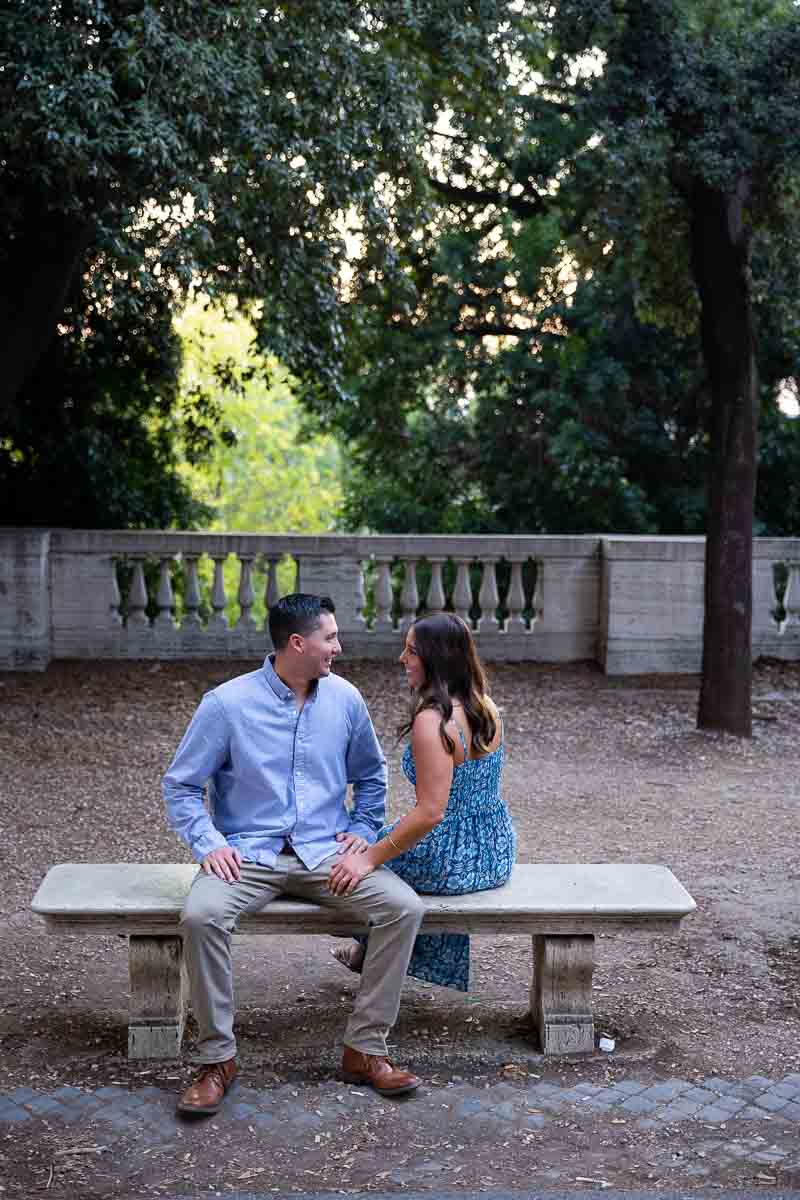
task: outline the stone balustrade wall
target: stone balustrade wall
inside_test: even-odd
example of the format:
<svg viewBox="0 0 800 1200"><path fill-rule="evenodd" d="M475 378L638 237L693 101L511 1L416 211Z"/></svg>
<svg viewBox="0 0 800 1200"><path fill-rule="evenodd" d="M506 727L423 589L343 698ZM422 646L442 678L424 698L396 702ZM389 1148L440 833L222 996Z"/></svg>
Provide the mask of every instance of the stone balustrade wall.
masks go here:
<svg viewBox="0 0 800 1200"><path fill-rule="evenodd" d="M609 674L699 671L702 645L704 539L608 536L317 536L192 532L0 529L0 669L43 669L52 658L260 658L272 647L264 620L268 606L289 589L332 595L346 655L389 659L398 655L407 626L418 614L452 610L470 621L486 660L558 662L596 659ZM753 655L800 660L800 539L755 539L753 581Z"/></svg>

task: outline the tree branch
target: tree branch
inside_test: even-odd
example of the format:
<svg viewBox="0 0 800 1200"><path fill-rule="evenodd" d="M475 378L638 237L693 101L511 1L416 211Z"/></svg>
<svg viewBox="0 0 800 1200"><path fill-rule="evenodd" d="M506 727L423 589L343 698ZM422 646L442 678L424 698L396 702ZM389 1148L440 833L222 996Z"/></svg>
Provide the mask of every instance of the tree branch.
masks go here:
<svg viewBox="0 0 800 1200"><path fill-rule="evenodd" d="M428 180L433 189L442 196L459 204L477 204L485 207L491 204L510 209L517 216L528 218L544 213L548 206L544 197L537 195L533 200L524 195L513 196L506 192L501 192L495 189L485 189L472 186L459 187L450 183L429 176Z"/></svg>
<svg viewBox="0 0 800 1200"><path fill-rule="evenodd" d="M463 142L469 142L474 141L478 144L482 145L487 144L477 139L470 139L467 135L448 132L434 129L426 125L426 132L435 137L441 137Z"/></svg>
<svg viewBox="0 0 800 1200"><path fill-rule="evenodd" d="M478 337L495 336L499 337L510 336L522 338L528 337L538 339L561 340L564 335L534 327L526 329L500 323L481 322L470 324L464 324L460 322L454 322L449 327L449 331L456 336L467 336Z"/></svg>

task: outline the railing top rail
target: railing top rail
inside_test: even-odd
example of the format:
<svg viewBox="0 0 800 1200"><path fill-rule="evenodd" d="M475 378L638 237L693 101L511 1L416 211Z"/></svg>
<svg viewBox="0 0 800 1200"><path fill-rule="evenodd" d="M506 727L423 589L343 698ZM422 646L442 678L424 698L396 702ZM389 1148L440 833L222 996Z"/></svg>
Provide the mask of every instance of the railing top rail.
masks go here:
<svg viewBox="0 0 800 1200"><path fill-rule="evenodd" d="M702 561L705 554L705 536L629 535L607 534L599 537L602 557L609 560L636 561ZM757 538L753 538L753 558L759 560L797 560L800 556L800 538Z"/></svg>
<svg viewBox="0 0 800 1200"><path fill-rule="evenodd" d="M375 535L330 534L318 535L236 532L152 530L88 530L56 529L49 531L50 549L55 553L165 556L170 555L254 555L361 559L399 558L506 559L587 559L595 557L624 560L702 560L706 539L701 536L665 536L605 534L573 535L524 534L514 535L427 535L409 534ZM800 538L754 538L753 558L800 561ZM0 533L23 533L27 531L7 529Z"/></svg>
<svg viewBox="0 0 800 1200"><path fill-rule="evenodd" d="M543 557L590 558L598 554L598 538L594 535L354 535L344 534L314 535L199 531L53 530L50 544L55 552L84 554L103 553L120 554L264 554L368 559L372 557L511 558Z"/></svg>
<svg viewBox="0 0 800 1200"><path fill-rule="evenodd" d="M754 557L759 558L790 559L794 561L800 560L800 538L765 538L754 538Z"/></svg>

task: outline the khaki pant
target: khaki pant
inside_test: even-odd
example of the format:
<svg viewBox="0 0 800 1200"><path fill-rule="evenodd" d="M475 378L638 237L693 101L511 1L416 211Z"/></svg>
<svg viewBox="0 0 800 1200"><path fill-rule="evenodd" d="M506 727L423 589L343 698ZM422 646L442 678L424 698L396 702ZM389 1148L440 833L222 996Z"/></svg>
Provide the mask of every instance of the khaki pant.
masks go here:
<svg viewBox="0 0 800 1200"><path fill-rule="evenodd" d="M237 1054L233 1031L234 1009L230 939L240 914L259 910L280 895L289 895L323 904L340 912L356 915L369 922L370 931L359 991L344 1035L345 1044L366 1054L386 1055L386 1035L396 1020L404 978L424 910L419 895L385 866L363 879L350 896L333 895L327 888L330 870L339 857L336 853L310 871L293 854L280 854L274 869L243 861L238 882L227 883L216 876L198 872L181 915L186 961L190 979L193 1009L200 1028L196 1061L203 1064L224 1061Z"/></svg>

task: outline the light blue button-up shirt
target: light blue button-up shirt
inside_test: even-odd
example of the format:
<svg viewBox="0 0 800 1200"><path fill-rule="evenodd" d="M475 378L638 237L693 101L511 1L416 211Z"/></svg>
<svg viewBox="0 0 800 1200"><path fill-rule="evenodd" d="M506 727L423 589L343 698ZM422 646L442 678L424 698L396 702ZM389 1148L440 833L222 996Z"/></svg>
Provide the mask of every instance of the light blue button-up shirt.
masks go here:
<svg viewBox="0 0 800 1200"><path fill-rule="evenodd" d="M230 680L203 696L162 783L169 825L186 842L199 862L212 850L228 845L237 849L245 860L273 867L286 840L309 870L337 850L336 833L355 833L374 843L385 816L386 764L362 695L351 683L333 674L317 681L300 711L295 693L276 675L271 655L260 669ZM353 785L351 812L346 805L348 783ZM203 801L206 783L208 787L208 809Z"/></svg>

